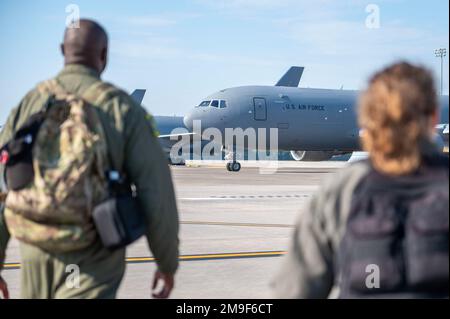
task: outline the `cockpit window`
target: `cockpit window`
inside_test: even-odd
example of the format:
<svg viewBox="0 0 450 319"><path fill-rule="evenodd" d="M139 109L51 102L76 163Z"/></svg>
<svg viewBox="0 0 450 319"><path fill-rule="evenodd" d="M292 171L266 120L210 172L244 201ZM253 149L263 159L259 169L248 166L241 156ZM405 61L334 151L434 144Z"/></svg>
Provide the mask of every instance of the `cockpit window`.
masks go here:
<svg viewBox="0 0 450 319"><path fill-rule="evenodd" d="M211 101L209 100L201 102L198 106L201 107L207 107L209 106Z"/></svg>
<svg viewBox="0 0 450 319"><path fill-rule="evenodd" d="M204 100L206 101L202 101L197 107L210 107L221 108L225 108L227 107L227 103L226 100Z"/></svg>
<svg viewBox="0 0 450 319"><path fill-rule="evenodd" d="M225 100L220 100L220 108L226 108L227 106L227 104Z"/></svg>

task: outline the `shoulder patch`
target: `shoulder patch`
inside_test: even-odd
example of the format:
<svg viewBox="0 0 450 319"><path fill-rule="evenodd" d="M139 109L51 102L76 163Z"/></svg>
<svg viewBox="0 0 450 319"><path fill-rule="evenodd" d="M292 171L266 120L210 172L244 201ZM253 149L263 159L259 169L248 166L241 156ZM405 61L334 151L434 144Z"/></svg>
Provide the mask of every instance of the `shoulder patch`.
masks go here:
<svg viewBox="0 0 450 319"><path fill-rule="evenodd" d="M158 130L156 124L154 117L150 114L146 112L145 113L145 119L149 125L151 129L152 133L154 137L158 138L159 136L160 135Z"/></svg>

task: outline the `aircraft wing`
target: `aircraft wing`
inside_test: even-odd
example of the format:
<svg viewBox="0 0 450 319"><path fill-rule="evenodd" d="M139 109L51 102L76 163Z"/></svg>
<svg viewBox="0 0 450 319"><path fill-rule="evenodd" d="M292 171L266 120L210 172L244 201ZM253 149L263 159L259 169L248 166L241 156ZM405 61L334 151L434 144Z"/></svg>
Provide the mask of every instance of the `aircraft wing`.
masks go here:
<svg viewBox="0 0 450 319"><path fill-rule="evenodd" d="M449 135L449 124L439 124L435 127L437 131L444 135Z"/></svg>
<svg viewBox="0 0 450 319"><path fill-rule="evenodd" d="M304 67L294 66L292 66L282 77L276 84L275 86L294 87L298 87L301 78L304 70Z"/></svg>
<svg viewBox="0 0 450 319"><path fill-rule="evenodd" d="M162 134L157 137L162 138L169 138L179 136L184 136L193 135L196 133L190 132L186 133L172 134Z"/></svg>

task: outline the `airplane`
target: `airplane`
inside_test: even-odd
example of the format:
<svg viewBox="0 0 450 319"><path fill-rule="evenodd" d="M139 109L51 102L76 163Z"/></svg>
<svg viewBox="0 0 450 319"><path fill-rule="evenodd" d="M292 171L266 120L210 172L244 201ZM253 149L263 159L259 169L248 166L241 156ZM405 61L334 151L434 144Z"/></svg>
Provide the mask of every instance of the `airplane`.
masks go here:
<svg viewBox="0 0 450 319"><path fill-rule="evenodd" d="M219 129L224 137L225 128L278 128L278 149L282 151L289 151L293 159L299 161L322 161L331 159L334 155L342 155L360 151L359 138L359 129L357 123L355 108L359 91L320 89L297 88L305 68L292 66L274 86L248 86L236 87L222 90L207 97L185 116L153 116L159 133L160 142L171 163L183 164L182 153L179 158L173 159L170 153L172 147L176 142L174 138L196 135L192 131L193 121L200 120L204 128L213 127ZM436 128L439 143L448 151L449 131L448 116L448 96L440 96L441 122ZM226 164L229 171L240 171L241 165L237 160L236 151L241 151L234 145L222 145L229 159L231 154L232 160ZM142 104L146 89L136 89L130 94L138 104ZM209 141L201 137L201 150ZM175 128L185 129L184 133L173 133Z"/></svg>
<svg viewBox="0 0 450 319"><path fill-rule="evenodd" d="M217 128L225 137L225 128L240 128L244 130L248 128L263 129L278 128L278 149L291 152L292 157L298 161L322 161L327 160L336 155L348 154L357 151L361 151L359 140L360 132L357 122L356 106L360 92L355 90L308 88L302 88L298 87L304 68L295 66L290 68L282 78L273 86L243 86L224 89L206 97L183 118L184 126L192 132L194 121L201 121L202 130L209 128ZM448 96L439 96L441 124L436 127L437 133L448 144L448 118ZM221 145L231 153L233 157L227 164L228 171L239 171L241 166L236 157L236 145Z"/></svg>

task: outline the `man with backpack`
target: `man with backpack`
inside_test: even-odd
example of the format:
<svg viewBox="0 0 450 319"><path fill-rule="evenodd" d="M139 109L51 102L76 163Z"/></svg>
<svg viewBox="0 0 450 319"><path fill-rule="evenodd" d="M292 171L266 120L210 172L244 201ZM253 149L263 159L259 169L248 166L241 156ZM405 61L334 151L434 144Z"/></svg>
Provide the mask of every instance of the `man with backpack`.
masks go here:
<svg viewBox="0 0 450 319"><path fill-rule="evenodd" d="M448 156L443 155L432 142L435 126L438 122L439 107L431 73L426 69L406 63L397 63L374 75L361 99L359 107L359 120L362 131L362 146L369 154L369 160L358 162L338 172L317 192L297 223L288 254L283 260L281 269L272 283L274 295L280 298L326 298L337 293L340 298L448 298L449 280L449 177Z"/></svg>
<svg viewBox="0 0 450 319"><path fill-rule="evenodd" d="M38 84L36 88L30 91L13 111L0 135L1 161L0 167L6 180L7 194L0 215L0 272L5 258L6 246L10 235L20 240L21 260L21 293L23 298L115 298L125 270L125 246L145 234L158 266L152 287L156 288L161 280L164 284L161 291L152 293L155 298L168 298L174 285L174 275L178 266L178 214L170 171L156 135L151 116L126 93L111 84L103 82L100 77L107 64L107 35L103 28L94 21L81 19L78 28L66 28L62 48L66 66L55 78ZM7 294L6 284L0 276L0 292Z"/></svg>

